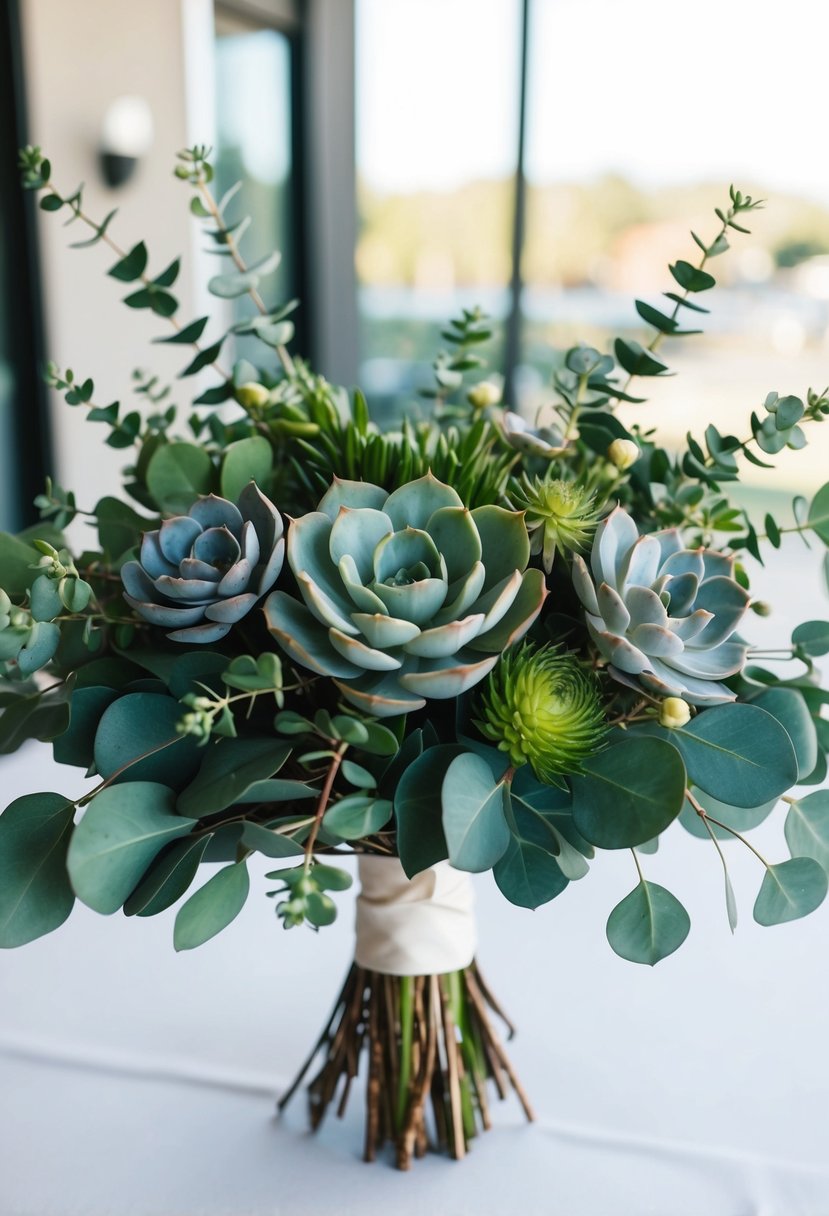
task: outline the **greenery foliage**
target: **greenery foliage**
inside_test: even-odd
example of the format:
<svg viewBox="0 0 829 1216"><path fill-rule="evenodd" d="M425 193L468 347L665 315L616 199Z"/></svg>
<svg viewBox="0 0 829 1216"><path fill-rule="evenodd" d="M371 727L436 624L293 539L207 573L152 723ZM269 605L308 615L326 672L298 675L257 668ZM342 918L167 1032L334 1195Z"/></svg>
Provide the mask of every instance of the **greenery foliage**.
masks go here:
<svg viewBox="0 0 829 1216"><path fill-rule="evenodd" d="M825 779L829 734L816 659L829 653L829 622L808 621L774 654L751 646L748 610L767 611L751 597L747 560L792 531L829 547L829 487L794 501L792 526L767 515L762 536L723 488L739 479L743 460L762 468L784 447L800 448L829 413L827 393L772 394L750 415L745 440L708 428L675 454L635 422L641 382L668 374L662 344L691 335L715 282L710 266L761 203L733 189L711 237L695 236L700 259L672 263L665 305L636 301L648 338L616 340L612 354L579 345L564 353L543 415L525 420L504 404L482 354L493 328L479 309L450 321L433 364L430 416L382 433L362 395L331 385L291 351L295 301L267 304L263 294L279 254L246 264L236 189L214 198L208 148L181 152L175 169L211 252L223 260L208 287L220 301L248 295L256 314L223 330L211 317L180 318L179 261L157 268L143 240L122 248L113 240L114 213L97 222L85 213L81 189L65 194L38 148L21 152L21 177L45 211L59 212L114 254L109 274L126 288L125 306L156 315L161 341L182 348L181 384L202 376L184 418L151 372L133 381L142 409L99 403L93 379L49 365L46 380L128 455L123 494L79 507L75 494L49 481L37 501L43 523L20 536L0 535L0 753L33 739L51 742L57 761L84 768L97 783L75 802L51 791L18 798L0 818L0 946L18 946L61 925L76 899L105 914L154 915L178 902L175 948L194 949L231 923L248 897L252 855L275 859L275 911L284 927L330 925L349 877L332 862L352 851L399 856L409 876L445 858L466 871L490 870L507 900L534 909L586 876L597 849L633 849L638 882L607 920L609 944L623 958L651 965L678 949L690 930L689 916L676 896L643 875L641 857L675 820L714 846L725 869L727 916L733 929L737 913L721 841L740 840L784 799L789 858L772 864L751 847L764 871L753 915L764 926L804 916L824 900L829 862L829 796L788 792ZM94 523L98 545L74 554L62 533L79 514ZM232 356L240 335L262 347L263 366ZM191 893L203 865L224 864ZM756 661L793 660L780 674Z"/></svg>

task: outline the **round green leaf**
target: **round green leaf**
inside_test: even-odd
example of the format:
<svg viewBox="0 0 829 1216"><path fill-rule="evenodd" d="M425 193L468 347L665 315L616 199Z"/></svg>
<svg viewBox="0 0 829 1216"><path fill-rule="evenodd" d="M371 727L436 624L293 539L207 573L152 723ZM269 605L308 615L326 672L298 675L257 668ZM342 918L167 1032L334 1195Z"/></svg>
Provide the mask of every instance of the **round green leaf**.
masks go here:
<svg viewBox="0 0 829 1216"><path fill-rule="evenodd" d="M534 909L552 900L566 888L568 882L555 857L537 845L520 837L512 836L507 850L493 868L493 874L499 890L510 902L518 906Z"/></svg>
<svg viewBox="0 0 829 1216"><path fill-rule="evenodd" d="M699 787L723 802L742 807L756 807L786 792L798 779L797 760L791 739L775 717L757 705L732 703L707 709L681 729L666 731L656 728L682 754L690 779Z"/></svg>
<svg viewBox="0 0 829 1216"><path fill-rule="evenodd" d="M227 447L221 470L221 494L232 502L236 502L243 489L252 479L260 489L267 490L273 467L273 454L271 446L267 439L260 435L246 438L233 443Z"/></svg>
<svg viewBox="0 0 829 1216"><path fill-rule="evenodd" d="M104 914L111 914L121 907L143 877L149 865L166 843L188 834L197 822L175 814L175 793L166 786L149 782L134 782L107 787L94 797L73 834L67 857L69 876L76 895L92 909Z"/></svg>
<svg viewBox="0 0 829 1216"><path fill-rule="evenodd" d="M349 795L336 803L324 814L323 823L327 830L346 840L357 840L374 834L386 825L391 817L393 808L391 801L368 795Z"/></svg>
<svg viewBox="0 0 829 1216"><path fill-rule="evenodd" d="M273 858L281 858L302 855L304 851L303 847L288 835L274 831L262 825L249 822L243 825L242 841L245 846L261 853L265 856Z"/></svg>
<svg viewBox="0 0 829 1216"><path fill-rule="evenodd" d="M804 780L814 771L818 758L818 740L816 728L803 695L795 689L777 687L763 693L751 702L769 713L781 724L788 735L794 748L797 764L797 780Z"/></svg>
<svg viewBox="0 0 829 1216"><path fill-rule="evenodd" d="M829 483L825 483L815 495L810 505L808 517L808 524L825 545L829 545Z"/></svg>
<svg viewBox="0 0 829 1216"><path fill-rule="evenodd" d="M456 745L438 745L423 752L407 767L397 782L394 793L394 806L397 828L397 848L403 868L408 878L449 857L443 829L441 800L439 794L445 776L451 762L464 753L464 749Z"/></svg>
<svg viewBox="0 0 829 1216"><path fill-rule="evenodd" d="M337 913L336 905L329 895L318 892L311 892L305 898L305 913L308 921L317 928L329 925L335 921Z"/></svg>
<svg viewBox="0 0 829 1216"><path fill-rule="evenodd" d="M172 514L185 514L199 496L210 492L213 480L213 467L210 457L203 447L183 442L161 444L154 453L149 463L146 474L147 489L161 511Z"/></svg>
<svg viewBox="0 0 829 1216"><path fill-rule="evenodd" d="M250 882L245 863L235 863L222 869L214 875L186 901L177 914L174 930L174 946L177 951L195 948L216 935L234 920L243 907L249 892Z"/></svg>
<svg viewBox="0 0 829 1216"><path fill-rule="evenodd" d="M480 756L467 752L451 761L444 778L441 791L442 819L450 860L456 868L472 872L481 872L493 867L506 851L510 841L510 835L505 816L505 799L509 793L503 782L496 782L489 765Z"/></svg>
<svg viewBox="0 0 829 1216"><path fill-rule="evenodd" d="M94 754L96 768L104 779L120 774L115 780L124 782L151 781L178 789L191 780L199 765L201 753L193 739L177 733L176 726L184 712L183 706L169 696L153 692L134 692L121 697L110 705L101 716L95 737Z"/></svg>
<svg viewBox="0 0 829 1216"><path fill-rule="evenodd" d="M54 759L59 763L80 767L87 767L93 762L95 737L102 714L119 695L114 688L93 685L73 688L70 703L70 721L67 730L53 742Z"/></svg>
<svg viewBox="0 0 829 1216"><path fill-rule="evenodd" d="M823 621L809 621L797 626L792 634L792 642L811 657L819 657L829 653L829 622Z"/></svg>
<svg viewBox="0 0 829 1216"><path fill-rule="evenodd" d="M195 839L187 837L173 842L153 862L138 885L124 904L124 913L128 915L153 916L173 905L187 890L196 874L210 838L209 833Z"/></svg>
<svg viewBox="0 0 829 1216"><path fill-rule="evenodd" d="M197 775L179 797L178 808L181 813L194 815L200 818L223 810L239 800L255 784L269 778L281 768L292 751L289 744L272 738L254 738L240 739L220 739L207 745L203 750L201 766Z"/></svg>
<svg viewBox="0 0 829 1216"><path fill-rule="evenodd" d="M803 917L815 910L824 901L829 883L826 871L813 857L797 857L768 867L754 906L754 919L760 924L766 926L783 923Z"/></svg>
<svg viewBox="0 0 829 1216"><path fill-rule="evenodd" d="M614 849L639 845L660 834L678 814L683 804L686 785L685 768L676 750L660 739L632 735L585 761L583 774L572 778L574 824L583 837L602 848Z"/></svg>
<svg viewBox="0 0 829 1216"><path fill-rule="evenodd" d="M61 794L45 792L26 795L13 801L0 818L0 948L20 946L54 930L66 920L72 909L75 897L66 872L66 853L73 826L74 806Z"/></svg>
<svg viewBox="0 0 829 1216"><path fill-rule="evenodd" d="M642 880L612 911L607 922L606 932L609 943L616 954L630 961L652 966L678 949L685 940L690 930L690 919L686 910L671 892L659 885Z"/></svg>
<svg viewBox="0 0 829 1216"><path fill-rule="evenodd" d="M784 826L786 840L793 857L811 857L829 871L829 790L819 790L791 803Z"/></svg>

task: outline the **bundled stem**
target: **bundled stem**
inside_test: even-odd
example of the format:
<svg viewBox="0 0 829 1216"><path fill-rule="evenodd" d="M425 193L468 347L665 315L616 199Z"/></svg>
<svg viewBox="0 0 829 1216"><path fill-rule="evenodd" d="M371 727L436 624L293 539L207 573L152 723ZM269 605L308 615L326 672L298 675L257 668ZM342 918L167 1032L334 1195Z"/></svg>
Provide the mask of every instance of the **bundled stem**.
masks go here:
<svg viewBox="0 0 829 1216"><path fill-rule="evenodd" d="M394 1144L397 1168L408 1170L413 1157L423 1157L430 1145L461 1160L477 1132L491 1126L486 1082L492 1081L502 1101L512 1086L529 1121L535 1116L493 1025L490 1010L502 1016L474 961L468 968L445 975L399 977L366 970L355 963L350 970L325 1029L291 1087L278 1103L280 1111L288 1103L319 1053L323 1053L323 1062L308 1088L311 1127L316 1131L338 1094L337 1115L343 1116L363 1051L368 1059L364 1159L371 1162L386 1143Z"/></svg>

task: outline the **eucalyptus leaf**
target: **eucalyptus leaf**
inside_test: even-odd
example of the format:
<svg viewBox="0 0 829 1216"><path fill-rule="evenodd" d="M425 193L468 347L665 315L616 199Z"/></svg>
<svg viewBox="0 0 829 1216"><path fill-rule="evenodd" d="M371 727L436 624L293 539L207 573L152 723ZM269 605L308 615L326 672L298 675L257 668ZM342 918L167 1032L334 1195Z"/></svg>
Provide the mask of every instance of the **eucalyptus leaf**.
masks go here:
<svg viewBox="0 0 829 1216"><path fill-rule="evenodd" d="M175 793L165 785L148 782L135 782L106 787L95 796L73 834L68 853L67 863L70 880L77 896L95 911L108 915L120 908L135 888L149 865L166 844L189 833L196 821L175 814Z"/></svg>
<svg viewBox="0 0 829 1216"><path fill-rule="evenodd" d="M690 780L702 789L724 802L737 806L756 807L786 792L798 780L797 760L791 739L775 717L755 704L732 703L707 709L682 728L669 730L656 726L636 729L663 738L683 756Z"/></svg>
<svg viewBox="0 0 829 1216"><path fill-rule="evenodd" d="M242 841L245 846L271 858L282 858L303 855L304 848L287 834L277 832L259 824L249 822L244 824L242 835Z"/></svg>
<svg viewBox="0 0 829 1216"><path fill-rule="evenodd" d="M797 626L792 634L792 642L809 657L820 657L829 653L829 621L809 621Z"/></svg>
<svg viewBox="0 0 829 1216"><path fill-rule="evenodd" d="M813 772L818 759L818 741L816 728L803 695L794 688L770 688L751 702L769 713L781 724L791 740L795 752L797 764L797 780L803 780Z"/></svg>
<svg viewBox="0 0 829 1216"><path fill-rule="evenodd" d="M0 817L0 949L20 946L56 929L67 919L73 908L75 897L66 871L66 854L73 827L74 805L59 793L44 792L26 795L13 801Z"/></svg>
<svg viewBox="0 0 829 1216"><path fill-rule="evenodd" d="M278 772L292 751L289 744L271 737L236 739L220 739L207 745L202 751L202 759L199 772L191 783L179 796L178 807L180 813L202 817L220 812L234 803L254 785Z"/></svg>
<svg viewBox="0 0 829 1216"><path fill-rule="evenodd" d="M249 893L250 881L246 865L242 862L233 864L220 870L190 897L177 913L174 930L174 948L179 951L196 948L218 934L236 918L243 907Z"/></svg>
<svg viewBox="0 0 829 1216"><path fill-rule="evenodd" d="M375 834L387 824L392 816L393 806L391 801L367 795L349 795L334 803L326 812L323 818L323 824L329 831L346 840L357 840Z"/></svg>
<svg viewBox="0 0 829 1216"><path fill-rule="evenodd" d="M676 818L683 804L686 785L685 769L681 758L668 744L657 739L632 735L589 758L583 765L583 774L572 778L574 824L583 837L600 847L614 849L639 845L658 835Z"/></svg>
<svg viewBox="0 0 829 1216"><path fill-rule="evenodd" d="M445 744L429 748L410 763L398 780L394 793L394 807L397 829L397 847L403 869L409 878L448 857L448 849L443 829L440 790L450 764L465 751L461 746Z"/></svg>
<svg viewBox="0 0 829 1216"><path fill-rule="evenodd" d="M441 788L442 820L451 863L458 869L474 872L490 869L505 853L510 842L510 834L505 815L505 801L509 795L505 783L496 781L488 764L476 754L466 752L450 762Z"/></svg>
<svg viewBox="0 0 829 1216"><path fill-rule="evenodd" d="M222 496L233 502L237 501L242 491L250 481L254 481L260 489L267 490L273 467L273 455L271 444L262 436L252 436L230 444L226 449L221 471L221 490Z"/></svg>
<svg viewBox="0 0 829 1216"><path fill-rule="evenodd" d="M178 900L190 886L196 874L210 839L209 833L193 839L187 837L173 841L151 864L144 876L124 904L125 915L152 916L164 911Z"/></svg>
<svg viewBox="0 0 829 1216"><path fill-rule="evenodd" d="M784 827L786 841L793 857L810 857L819 863L829 872L829 790L818 790L794 801L790 804Z"/></svg>
<svg viewBox="0 0 829 1216"><path fill-rule="evenodd" d="M784 862L768 866L754 906L754 919L763 926L785 923L808 915L822 903L826 895L829 882L826 871L814 858L799 856Z"/></svg>
<svg viewBox="0 0 829 1216"><path fill-rule="evenodd" d="M829 545L829 481L817 491L811 502L808 514L808 523L817 536L827 545Z"/></svg>
<svg viewBox="0 0 829 1216"><path fill-rule="evenodd" d="M678 949L684 942L690 930L690 919L685 908L673 894L663 887L643 879L611 912L606 930L609 943L616 954L629 961L652 966Z"/></svg>
<svg viewBox="0 0 829 1216"><path fill-rule="evenodd" d="M552 900L566 888L568 882L555 857L541 847L513 834L506 851L493 868L493 874L499 890L510 902L518 906L534 909Z"/></svg>
<svg viewBox="0 0 829 1216"><path fill-rule="evenodd" d="M199 496L210 492L213 481L213 466L206 449L185 442L163 443L156 449L148 465L146 476L147 488L160 509L171 514L186 514Z"/></svg>
<svg viewBox="0 0 829 1216"><path fill-rule="evenodd" d="M199 765L201 754L194 739L177 733L176 726L183 714L183 707L171 697L153 692L134 692L120 697L105 709L98 724L94 744L94 763L102 777L116 781L152 781L178 789L192 779Z"/></svg>

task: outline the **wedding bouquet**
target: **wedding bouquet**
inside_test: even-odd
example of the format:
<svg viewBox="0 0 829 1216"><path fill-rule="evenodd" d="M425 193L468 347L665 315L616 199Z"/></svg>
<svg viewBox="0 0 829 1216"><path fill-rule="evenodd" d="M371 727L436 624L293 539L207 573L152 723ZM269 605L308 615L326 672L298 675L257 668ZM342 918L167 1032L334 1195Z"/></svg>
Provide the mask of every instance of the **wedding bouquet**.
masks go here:
<svg viewBox="0 0 829 1216"><path fill-rule="evenodd" d="M711 843L724 870L727 918L733 930L738 915L721 841L729 836L753 848L761 875L753 917L766 926L809 914L827 895L829 794L788 795L825 779L829 732L815 658L829 652L829 622L805 622L775 655L790 662L777 675L751 641L751 614L769 611L751 596L748 565L790 530L829 544L829 483L809 503L798 497L789 528L767 515L762 536L723 488L785 447L800 448L829 411L829 395L769 395L740 440L710 425L677 454L635 423L640 381L665 376L662 340L686 337L715 281L709 267L758 202L734 189L697 261L671 264L667 305L635 304L651 340L616 339L612 355L579 345L560 357L548 400L532 423L509 409L481 354L492 328L480 310L466 310L445 329L432 384L397 430L379 430L361 394L332 386L290 351L294 302L271 307L259 292L279 255L247 266L239 247L247 220L225 218L234 192L216 200L208 148L181 152L176 167L212 251L227 260L208 288L224 302L248 296L254 307L215 331L209 316L182 320L174 290L180 263L153 270L144 241L124 250L84 209L81 191L64 196L39 148L20 154L24 186L114 252L109 275L128 286L127 307L152 310L183 357L182 384L205 370L214 377L181 418L154 376L136 381L146 409L99 403L92 379L50 366L47 379L118 448L132 449L121 496L83 504L51 481L37 501L42 523L0 541L0 752L32 739L51 742L57 762L82 768L97 781L80 799L36 791L12 802L0 819L0 946L19 946L60 926L78 899L101 914L156 915L177 902L175 949L194 949L230 924L249 895L248 858L269 857L276 917L285 928L328 926L351 879L336 859L357 853L360 878L355 963L306 1068L321 1057L309 1091L314 1126L335 1097L342 1112L362 1057L368 1058L366 1159L389 1139L403 1168L432 1141L460 1158L478 1126L489 1126L488 1082L529 1104L491 1021L500 1008L477 968L468 874L489 871L509 902L536 909L585 877L597 849L630 849L634 887L607 919L608 943L623 958L652 965L678 949L690 930L689 916L675 895L648 877L659 836L676 821ZM789 859L768 862L744 837L784 800ZM231 358L240 335L258 342L262 364ZM63 531L82 519L95 538L71 551Z"/></svg>

